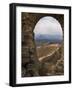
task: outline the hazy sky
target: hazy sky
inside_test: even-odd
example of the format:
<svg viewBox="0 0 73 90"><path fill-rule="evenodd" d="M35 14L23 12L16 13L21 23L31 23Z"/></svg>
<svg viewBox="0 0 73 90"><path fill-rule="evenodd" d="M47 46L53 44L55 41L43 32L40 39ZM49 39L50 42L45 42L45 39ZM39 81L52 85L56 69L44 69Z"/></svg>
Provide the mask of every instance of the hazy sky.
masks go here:
<svg viewBox="0 0 73 90"><path fill-rule="evenodd" d="M44 34L53 35L58 35L62 36L63 34L61 26L59 22L54 18L50 16L46 16L46 17L41 18L36 25L34 29L35 36L36 35L43 34L46 35Z"/></svg>

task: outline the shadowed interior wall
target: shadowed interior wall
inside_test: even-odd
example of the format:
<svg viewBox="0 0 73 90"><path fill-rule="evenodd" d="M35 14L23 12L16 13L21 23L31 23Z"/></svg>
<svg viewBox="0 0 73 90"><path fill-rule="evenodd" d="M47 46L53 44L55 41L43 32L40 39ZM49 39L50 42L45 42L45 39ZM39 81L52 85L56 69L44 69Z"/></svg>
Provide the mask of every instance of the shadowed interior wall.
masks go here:
<svg viewBox="0 0 73 90"><path fill-rule="evenodd" d="M22 18L21 16L22 20L22 77L27 76L39 76L39 73L40 63L37 57L36 48L35 44L34 35L33 31L36 24L39 20L40 19L43 17L47 16L51 16L57 19L61 25L61 26L64 32L64 15L60 15L59 13L59 15L55 14L42 14L36 13L38 14L34 13L26 13L22 12Z"/></svg>

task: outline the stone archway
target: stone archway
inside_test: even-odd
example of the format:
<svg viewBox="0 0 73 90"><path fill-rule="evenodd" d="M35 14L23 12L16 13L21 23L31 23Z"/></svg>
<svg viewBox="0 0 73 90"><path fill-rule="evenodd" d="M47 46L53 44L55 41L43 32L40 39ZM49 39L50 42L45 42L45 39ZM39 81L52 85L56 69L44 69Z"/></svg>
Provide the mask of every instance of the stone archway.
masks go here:
<svg viewBox="0 0 73 90"><path fill-rule="evenodd" d="M49 15L56 18L60 23L62 27L63 30L64 28L64 16L63 15L49 14L40 14L36 13L38 14L34 13L26 13L22 12L22 77L31 76L39 76L40 74L39 73L39 69L41 66L41 65L37 57L35 43L34 39L34 35L33 31L35 26L39 19L45 16L49 16Z"/></svg>

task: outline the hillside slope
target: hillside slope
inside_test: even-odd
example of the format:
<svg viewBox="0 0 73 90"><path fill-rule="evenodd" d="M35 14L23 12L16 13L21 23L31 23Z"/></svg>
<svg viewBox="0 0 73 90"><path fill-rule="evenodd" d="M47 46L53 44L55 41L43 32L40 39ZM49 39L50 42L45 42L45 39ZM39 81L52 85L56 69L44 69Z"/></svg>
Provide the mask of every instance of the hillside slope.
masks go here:
<svg viewBox="0 0 73 90"><path fill-rule="evenodd" d="M42 59L41 63L40 74L40 75L44 76L45 75L52 75L50 76L55 75L63 75L64 73L64 45L62 44L59 48L54 51L55 52L46 57Z"/></svg>

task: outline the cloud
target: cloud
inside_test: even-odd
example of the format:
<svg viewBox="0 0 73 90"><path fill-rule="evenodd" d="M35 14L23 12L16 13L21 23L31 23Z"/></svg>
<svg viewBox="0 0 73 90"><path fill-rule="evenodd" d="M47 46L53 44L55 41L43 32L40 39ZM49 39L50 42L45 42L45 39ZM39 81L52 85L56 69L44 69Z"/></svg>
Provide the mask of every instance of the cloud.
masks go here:
<svg viewBox="0 0 73 90"><path fill-rule="evenodd" d="M41 18L36 25L34 29L34 31L35 37L40 34L47 35L58 35L59 37L59 35L62 36L63 36L63 34L61 26L59 22L54 18L50 16L46 16L46 17Z"/></svg>

